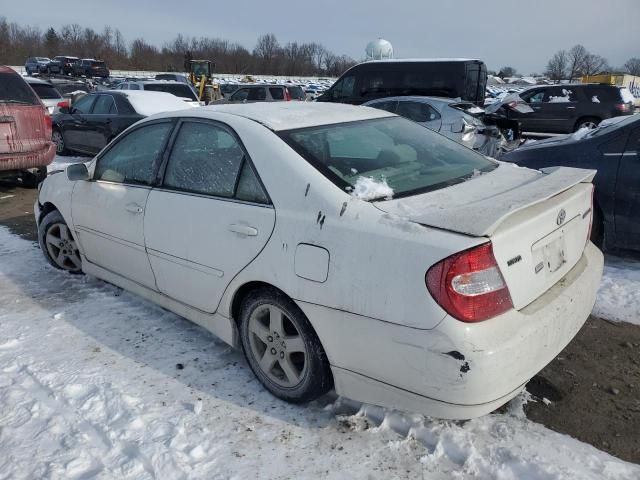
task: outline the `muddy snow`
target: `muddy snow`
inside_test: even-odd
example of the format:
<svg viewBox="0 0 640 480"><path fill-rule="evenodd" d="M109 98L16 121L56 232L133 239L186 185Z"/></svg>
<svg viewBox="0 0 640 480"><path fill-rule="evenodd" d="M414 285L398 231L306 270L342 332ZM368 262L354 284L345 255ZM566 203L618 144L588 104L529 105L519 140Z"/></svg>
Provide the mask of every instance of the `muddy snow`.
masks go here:
<svg viewBox="0 0 640 480"><path fill-rule="evenodd" d="M85 276L72 276L47 266L37 246L0 228L0 452L0 479L66 478L184 479L393 478L570 479L639 479L640 467L617 459L592 447L527 420L522 413L522 396L513 401L507 413L490 415L468 422L449 422L386 410L330 397L306 406L290 406L270 396L254 378L241 355L195 325L119 289Z"/></svg>

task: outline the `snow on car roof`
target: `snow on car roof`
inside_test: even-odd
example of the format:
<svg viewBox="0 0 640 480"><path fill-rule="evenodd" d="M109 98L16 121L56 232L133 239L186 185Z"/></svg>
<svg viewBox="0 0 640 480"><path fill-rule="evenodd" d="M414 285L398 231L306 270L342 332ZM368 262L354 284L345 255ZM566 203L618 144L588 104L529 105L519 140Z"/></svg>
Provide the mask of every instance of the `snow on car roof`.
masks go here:
<svg viewBox="0 0 640 480"><path fill-rule="evenodd" d="M465 58L396 58L392 59L386 59L370 60L361 63L381 63L416 62L453 62L476 61L480 61L479 59Z"/></svg>
<svg viewBox="0 0 640 480"><path fill-rule="evenodd" d="M187 103L178 97L166 92L144 91L130 91L124 90L122 91L115 91L119 94L125 95L133 107L137 112L143 115L148 116L163 112L183 110L195 107Z"/></svg>
<svg viewBox="0 0 640 480"><path fill-rule="evenodd" d="M232 105L212 105L199 109L205 111L227 113L247 118L262 124L272 130L277 131L331 124L394 116L394 114L381 110L366 107L331 103L301 102L291 101L293 102L262 102Z"/></svg>

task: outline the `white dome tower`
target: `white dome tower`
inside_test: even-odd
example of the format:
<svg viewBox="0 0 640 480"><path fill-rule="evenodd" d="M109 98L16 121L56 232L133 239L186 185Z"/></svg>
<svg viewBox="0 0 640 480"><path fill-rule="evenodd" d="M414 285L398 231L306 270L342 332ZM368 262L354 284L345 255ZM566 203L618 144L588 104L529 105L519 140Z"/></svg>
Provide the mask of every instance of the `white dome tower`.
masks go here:
<svg viewBox="0 0 640 480"><path fill-rule="evenodd" d="M381 38L370 42L366 45L366 60L372 60L393 59L393 48L390 42Z"/></svg>

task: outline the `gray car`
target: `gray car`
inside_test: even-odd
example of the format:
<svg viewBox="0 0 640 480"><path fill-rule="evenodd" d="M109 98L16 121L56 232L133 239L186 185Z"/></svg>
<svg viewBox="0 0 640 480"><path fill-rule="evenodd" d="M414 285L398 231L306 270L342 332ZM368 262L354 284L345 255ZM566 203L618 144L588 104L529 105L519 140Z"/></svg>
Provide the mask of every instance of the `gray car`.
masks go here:
<svg viewBox="0 0 640 480"><path fill-rule="evenodd" d="M25 63L25 70L27 75L31 75L35 73L41 74L42 73L48 73L51 60L47 57L29 57Z"/></svg>
<svg viewBox="0 0 640 480"><path fill-rule="evenodd" d="M199 106L200 104L197 93L190 84L175 81L159 80L154 80L152 81L125 81L118 84L115 88L117 90L143 90L169 93L177 97L181 98L186 102L194 106Z"/></svg>
<svg viewBox="0 0 640 480"><path fill-rule="evenodd" d="M230 95L221 100L212 103L216 104L243 103L288 101L295 100L304 101L306 98L303 90L300 86L294 85L264 84L251 84L247 85L239 85L237 89Z"/></svg>
<svg viewBox="0 0 640 480"><path fill-rule="evenodd" d="M502 134L500 129L494 125L487 125L479 118L485 111L471 102L439 97L405 96L389 97L373 100L362 105L392 112L416 122L482 154L496 158L502 148L507 149L507 141Z"/></svg>

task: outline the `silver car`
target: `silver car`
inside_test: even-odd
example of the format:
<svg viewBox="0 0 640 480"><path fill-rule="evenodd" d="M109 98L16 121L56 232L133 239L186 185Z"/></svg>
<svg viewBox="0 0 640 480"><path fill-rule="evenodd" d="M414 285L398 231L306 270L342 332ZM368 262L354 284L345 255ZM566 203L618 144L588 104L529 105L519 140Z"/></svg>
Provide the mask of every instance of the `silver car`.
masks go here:
<svg viewBox="0 0 640 480"><path fill-rule="evenodd" d="M401 96L399 97L389 97L373 100L363 104L363 105L391 112L414 121L455 141L488 156L497 157L501 147L506 141L498 127L494 125L486 125L477 115L482 115L484 110L470 102L448 98L416 96Z"/></svg>
<svg viewBox="0 0 640 480"><path fill-rule="evenodd" d="M25 80L35 92L50 114L53 114L56 110L59 103L64 101L64 99L58 90L49 82L39 79L30 77L26 77Z"/></svg>

